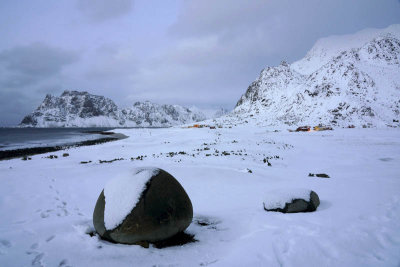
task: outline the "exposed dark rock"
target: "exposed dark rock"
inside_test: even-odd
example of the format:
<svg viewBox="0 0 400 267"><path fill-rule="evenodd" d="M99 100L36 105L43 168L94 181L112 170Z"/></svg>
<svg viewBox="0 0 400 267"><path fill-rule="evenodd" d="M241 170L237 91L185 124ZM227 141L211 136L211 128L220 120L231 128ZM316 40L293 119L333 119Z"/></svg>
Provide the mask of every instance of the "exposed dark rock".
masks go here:
<svg viewBox="0 0 400 267"><path fill-rule="evenodd" d="M125 160L123 159L125 158L114 158L116 159L108 160L99 160L100 165L101 164L104 163L111 163L115 161Z"/></svg>
<svg viewBox="0 0 400 267"><path fill-rule="evenodd" d="M326 178L330 178L330 176L324 173L317 174L309 173L309 175L307 176L312 177Z"/></svg>
<svg viewBox="0 0 400 267"><path fill-rule="evenodd" d="M193 216L193 211L192 204L186 192L176 179L168 173L160 169L158 173L150 178L136 205L121 223L116 228L109 230L106 229L104 221L105 200L104 189L101 193L97 201L93 215L93 219L94 227L101 237L112 242L128 244L141 244L144 242L148 242L156 244L161 241L164 241L184 231L191 223ZM164 243L158 243L162 245L155 246L164 246Z"/></svg>
<svg viewBox="0 0 400 267"><path fill-rule="evenodd" d="M286 203L284 208L283 209L281 208L267 209L265 203L264 204L264 210L269 211L279 212L286 213L308 212L311 212L316 210L320 203L319 196L313 190L312 192L311 190L309 199L293 199L290 203Z"/></svg>

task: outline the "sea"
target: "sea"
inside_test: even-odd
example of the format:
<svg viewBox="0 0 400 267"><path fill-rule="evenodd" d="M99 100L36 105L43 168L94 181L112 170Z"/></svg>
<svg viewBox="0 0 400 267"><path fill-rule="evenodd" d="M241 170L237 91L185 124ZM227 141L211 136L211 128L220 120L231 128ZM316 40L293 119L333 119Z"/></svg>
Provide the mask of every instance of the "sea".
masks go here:
<svg viewBox="0 0 400 267"><path fill-rule="evenodd" d="M68 145L72 145L83 141L99 139L106 137L99 132L112 130L116 128L0 128L0 151L28 148L36 147Z"/></svg>

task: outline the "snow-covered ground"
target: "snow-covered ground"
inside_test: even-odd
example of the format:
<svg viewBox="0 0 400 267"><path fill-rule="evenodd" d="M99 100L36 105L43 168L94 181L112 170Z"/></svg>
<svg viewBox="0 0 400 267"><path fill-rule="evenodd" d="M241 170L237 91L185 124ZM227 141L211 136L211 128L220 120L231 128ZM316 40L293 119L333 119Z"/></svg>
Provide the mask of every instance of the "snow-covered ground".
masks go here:
<svg viewBox="0 0 400 267"><path fill-rule="evenodd" d="M35 155L29 162L18 159L0 162L0 266L238 266L400 266L400 129L337 129L333 131L297 133L245 125L231 128L211 129L182 128L117 130L130 138L95 146L77 148L56 152L57 159L43 158L47 155ZM193 203L194 219L187 232L194 234L198 242L162 249L112 244L86 234L93 230L92 215L97 198L108 181L129 169L143 166L153 166L161 168L172 174L184 187ZM316 212L308 213L286 214L264 211L263 202L268 192L299 187L313 190L319 195L321 203ZM309 173L327 173L331 178L308 177ZM121 159L109 163L99 163L99 160ZM93 161L87 164L80 164L81 161ZM70 157L61 157L67 151Z"/></svg>

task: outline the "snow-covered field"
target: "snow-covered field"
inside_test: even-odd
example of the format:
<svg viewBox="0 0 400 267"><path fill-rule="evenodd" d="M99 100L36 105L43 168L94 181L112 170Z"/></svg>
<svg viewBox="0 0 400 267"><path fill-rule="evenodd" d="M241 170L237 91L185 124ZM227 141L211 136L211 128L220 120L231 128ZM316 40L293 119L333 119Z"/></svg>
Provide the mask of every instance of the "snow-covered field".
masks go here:
<svg viewBox="0 0 400 267"><path fill-rule="evenodd" d="M127 139L95 146L77 148L56 152L57 159L43 158L48 155L35 155L29 162L18 159L0 162L0 266L238 266L400 266L400 129L337 129L333 131L298 133L245 125L232 128L212 129L186 129L176 128L115 130L131 137ZM198 242L162 249L112 244L86 234L93 230L92 215L96 201L105 184L120 173L140 166L157 166L172 174L184 187L193 203L194 219L187 232L194 234ZM276 190L292 190L292 188L311 189L319 195L321 203L316 212L308 213L286 214L264 211L263 202L267 193ZM309 173L327 173L331 178L308 177ZM109 163L99 163L99 160L121 159ZM69 157L60 156L66 152L70 153ZM80 161L93 161L86 165Z"/></svg>

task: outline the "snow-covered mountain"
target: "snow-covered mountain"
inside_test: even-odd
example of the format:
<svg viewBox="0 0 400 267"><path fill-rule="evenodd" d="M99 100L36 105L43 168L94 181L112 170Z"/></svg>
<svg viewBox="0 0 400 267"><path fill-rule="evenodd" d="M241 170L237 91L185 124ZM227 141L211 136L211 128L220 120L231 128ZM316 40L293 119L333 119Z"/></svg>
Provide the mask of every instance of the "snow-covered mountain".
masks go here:
<svg viewBox="0 0 400 267"><path fill-rule="evenodd" d="M144 102L135 102L131 108L119 109L115 103L110 99L100 96L92 95L87 92L71 91L64 91L59 98L51 95L47 95L39 107L32 113L24 117L20 125L26 127L164 127L200 121L206 119L205 115L200 112L191 110L187 108L177 105L159 105L148 101Z"/></svg>
<svg viewBox="0 0 400 267"><path fill-rule="evenodd" d="M214 108L203 108L201 109L195 106L191 106L190 109L191 110L195 112L199 112L205 114L206 118L209 119L215 119L223 116L231 112L227 109L222 107Z"/></svg>
<svg viewBox="0 0 400 267"><path fill-rule="evenodd" d="M132 107L123 109L121 110L120 123L126 126L141 126L145 127L154 126L168 126L184 124L188 123L201 121L206 119L206 117L202 112L198 111L192 111L191 109L178 105L160 105L146 101L144 102L138 102L134 103Z"/></svg>
<svg viewBox="0 0 400 267"><path fill-rule="evenodd" d="M400 114L400 25L393 25L383 30L365 30L352 35L330 37L319 40L304 58L292 64L282 63L278 66L265 68L257 79L250 85L245 93L238 102L234 110L235 117L242 118L251 118L262 124L270 125L285 124L291 125L310 124L327 124L337 126L377 126L398 125Z"/></svg>
<svg viewBox="0 0 400 267"><path fill-rule="evenodd" d="M212 118L218 118L223 116L229 113L230 111L227 109L220 107L222 108L220 108L214 112L213 116L210 117Z"/></svg>

